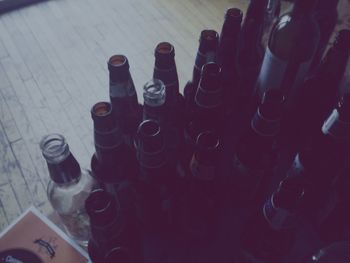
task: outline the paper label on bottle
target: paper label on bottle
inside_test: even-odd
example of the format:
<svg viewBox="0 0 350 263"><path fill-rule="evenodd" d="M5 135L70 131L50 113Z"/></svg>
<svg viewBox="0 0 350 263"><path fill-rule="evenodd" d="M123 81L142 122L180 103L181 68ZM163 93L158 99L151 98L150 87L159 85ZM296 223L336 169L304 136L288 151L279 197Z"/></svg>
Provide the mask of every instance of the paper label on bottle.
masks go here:
<svg viewBox="0 0 350 263"><path fill-rule="evenodd" d="M284 78L287 73L288 75L288 61L283 60L274 55L271 50L267 47L258 79L257 80L257 90L260 97L261 98L264 92L270 89L280 89L286 87L281 87ZM296 73L294 77L294 83L290 86L290 90L285 90L283 91L288 98L293 97L297 89L301 86L310 66L311 60L299 63Z"/></svg>

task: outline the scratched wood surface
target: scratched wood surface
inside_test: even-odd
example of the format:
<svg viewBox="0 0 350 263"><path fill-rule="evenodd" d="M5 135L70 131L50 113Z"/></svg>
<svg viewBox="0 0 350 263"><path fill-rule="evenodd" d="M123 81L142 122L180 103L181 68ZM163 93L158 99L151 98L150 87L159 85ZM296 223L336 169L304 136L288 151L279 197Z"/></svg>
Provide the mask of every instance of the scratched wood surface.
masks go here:
<svg viewBox="0 0 350 263"><path fill-rule="evenodd" d="M46 165L39 149L38 143L43 135L53 132L63 133L67 139L72 151L82 165L88 168L90 158L93 153L92 122L90 118L90 107L98 101L108 100L108 77L106 63L109 56L116 53L128 55L132 73L140 100L142 96L142 85L151 77L154 60L153 51L156 44L161 41L169 41L175 45L177 63L181 87L190 79L200 31L205 28L220 30L225 10L232 5L246 11L248 0L179 0L175 1L167 0L50 0L0 15L0 231L32 204L47 215L52 211L46 197L46 188L48 177ZM348 0L341 0L339 8L339 28L350 27L350 9ZM344 83L350 84L350 77L346 77Z"/></svg>

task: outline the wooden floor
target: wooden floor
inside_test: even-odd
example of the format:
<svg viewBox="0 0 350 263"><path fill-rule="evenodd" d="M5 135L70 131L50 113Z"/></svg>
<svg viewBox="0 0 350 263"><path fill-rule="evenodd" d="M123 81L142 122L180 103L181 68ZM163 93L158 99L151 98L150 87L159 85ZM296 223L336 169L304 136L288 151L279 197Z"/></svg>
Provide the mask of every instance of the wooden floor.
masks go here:
<svg viewBox="0 0 350 263"><path fill-rule="evenodd" d="M156 44L161 41L168 41L174 43L181 87L190 79L200 31L205 28L220 30L225 10L233 5L245 11L248 1L243 0L100 0L53 0L43 2L21 9L0 16L0 231L29 206L33 204L45 213L49 213L51 209L46 197L46 186L49 179L46 164L41 154L38 144L43 135L54 132L63 134L67 139L72 151L82 166L88 167L90 159L94 151L90 113L91 105L102 100L108 100L108 78L106 62L111 54L122 53L129 58L133 78L137 87L138 97L142 98L142 85L151 78L154 60L153 51Z"/></svg>

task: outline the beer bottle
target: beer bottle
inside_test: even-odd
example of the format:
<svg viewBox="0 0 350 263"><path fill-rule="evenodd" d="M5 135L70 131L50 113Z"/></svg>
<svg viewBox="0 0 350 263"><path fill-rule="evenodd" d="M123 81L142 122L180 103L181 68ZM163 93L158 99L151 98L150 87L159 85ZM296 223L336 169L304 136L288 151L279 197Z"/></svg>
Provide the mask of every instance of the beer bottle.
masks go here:
<svg viewBox="0 0 350 263"><path fill-rule="evenodd" d="M190 164L190 172L188 180L188 187L186 193L186 199L184 216L185 232L189 234L190 237L195 239L202 238L206 239L214 232L215 221L218 215L219 179L220 166L219 162L221 149L221 141L218 135L211 131L204 131L198 135L196 142L196 149L192 157Z"/></svg>
<svg viewBox="0 0 350 263"><path fill-rule="evenodd" d="M172 166L173 162L170 162L166 149L161 127L156 120L144 120L139 126L137 134L136 147L137 145L137 157L140 167L140 171L138 192L141 194L142 204L142 215L146 226L159 228L159 227L170 226L174 223L173 217L174 195L174 181L176 178L176 171L175 166Z"/></svg>
<svg viewBox="0 0 350 263"><path fill-rule="evenodd" d="M84 206L84 202L91 192L97 185L89 170L81 168L79 164L71 152L65 138L59 134L50 134L43 137L40 143L40 147L43 155L46 160L50 177L50 181L47 187L48 198L53 208L60 218L67 234L81 245L86 246L89 239L89 225L88 218Z"/></svg>
<svg viewBox="0 0 350 263"><path fill-rule="evenodd" d="M307 1L301 0L296 0L293 8L291 12L281 16L274 26L272 30L259 75L257 79L256 88L256 93L257 97L253 100L259 101L263 94L268 89L281 89L286 96L286 107L293 104L295 96L298 92L310 67L311 62L317 47L319 40L319 28L317 23L314 18L313 14L314 8L318 0L311 0Z"/></svg>
<svg viewBox="0 0 350 263"><path fill-rule="evenodd" d="M143 262L141 236L140 228L135 218L129 217L123 210L117 199L107 192L101 189L95 189L85 201L85 207L90 219L91 239L89 240L88 251L91 260L95 263L101 263L115 255L124 255L120 259L125 258L131 261L121 261L124 262ZM116 246L120 249L119 253L115 250Z"/></svg>
<svg viewBox="0 0 350 263"><path fill-rule="evenodd" d="M239 70L240 86L238 103L240 103L240 107L244 106L248 101L252 95L254 86L259 73L264 54L264 49L262 45L262 38L264 26L265 13L268 0L251 0L246 13L243 23L241 33L239 55Z"/></svg>
<svg viewBox="0 0 350 263"><path fill-rule="evenodd" d="M264 26L262 40L262 44L264 48L266 48L269 36L273 25L279 17L280 16L281 6L281 0L268 0L267 6L265 11L264 20Z"/></svg>
<svg viewBox="0 0 350 263"><path fill-rule="evenodd" d="M200 35L199 43L199 47L197 53L194 66L192 80L188 82L184 88L184 95L186 106L187 115L191 113L194 105L194 99L199 83L201 75L201 72L203 65L209 62L216 62L216 56L219 39L219 35L216 31L212 30L203 30Z"/></svg>
<svg viewBox="0 0 350 263"><path fill-rule="evenodd" d="M250 219L248 223L245 227L245 230L241 236L241 250L238 262L248 262L277 263L282 262L287 255L294 244L296 229L298 225L298 221L296 215L296 211L303 199L304 189L304 181L299 177L288 177L281 181L277 189L266 202L257 215Z"/></svg>
<svg viewBox="0 0 350 263"><path fill-rule="evenodd" d="M183 157L186 162L191 158L195 145L196 139L201 132L208 130L212 130L218 133L222 132L225 115L224 113L223 92L220 83L221 68L214 62L204 64L202 71L201 79L199 85L195 98L195 103L193 110L192 118L185 128L186 151L184 152ZM184 166L188 166L187 162Z"/></svg>
<svg viewBox="0 0 350 263"><path fill-rule="evenodd" d="M127 58L123 55L113 55L108 62L109 77L110 83L109 88L110 98L113 108L113 113L115 117L117 125L120 126L122 133L126 143L129 147L133 148L133 136L135 135L138 125L142 119L142 107L139 105L135 88L129 69L129 63Z"/></svg>
<svg viewBox="0 0 350 263"><path fill-rule="evenodd" d="M276 152L274 149L274 144L277 136L280 130L280 124L282 113L284 98L279 90L268 90L264 95L261 103L251 121L249 129L246 130L238 140L235 148L235 152L233 160L233 173L231 177L232 181L229 185L231 185L235 200L244 201L254 201L260 203L264 197L258 195L263 195L264 189L263 185L267 184L273 169L276 164Z"/></svg>
<svg viewBox="0 0 350 263"><path fill-rule="evenodd" d="M337 22L338 15L337 8L339 0L319 0L319 1L315 9L315 17L320 29L320 41L318 45L317 50L313 59L312 63L310 67L310 71L312 72L318 67L321 60L329 42L334 29Z"/></svg>
<svg viewBox="0 0 350 263"><path fill-rule="evenodd" d="M136 181L138 172L137 160L132 150L126 144L123 139L121 131L116 124L116 120L112 113L112 105L108 102L97 102L91 109L91 116L93 120L94 128L94 138L95 150L96 150L91 159L91 167L93 175L100 184L102 188L106 190L120 199L122 206L131 207L133 206L133 189L132 184Z"/></svg>
<svg viewBox="0 0 350 263"><path fill-rule="evenodd" d="M222 85L224 91L225 105L228 110L229 111L233 110L231 105L236 103L235 100L237 95L238 83L238 51L239 39L243 14L241 10L237 8L231 8L226 11L225 20L222 27L217 55L217 59L218 63L222 69L221 79Z"/></svg>

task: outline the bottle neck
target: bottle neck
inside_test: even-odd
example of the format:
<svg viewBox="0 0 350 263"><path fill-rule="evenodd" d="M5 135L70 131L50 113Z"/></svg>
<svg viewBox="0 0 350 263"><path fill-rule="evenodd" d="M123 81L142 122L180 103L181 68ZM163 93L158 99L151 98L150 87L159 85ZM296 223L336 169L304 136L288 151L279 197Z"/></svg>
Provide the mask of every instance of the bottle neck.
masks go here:
<svg viewBox="0 0 350 263"><path fill-rule="evenodd" d="M50 178L57 184L61 186L66 186L77 183L80 179L81 175L81 171L80 166L77 161L71 153L70 153L65 160L62 161L58 163L53 163L47 162L48 170L49 170Z"/></svg>

